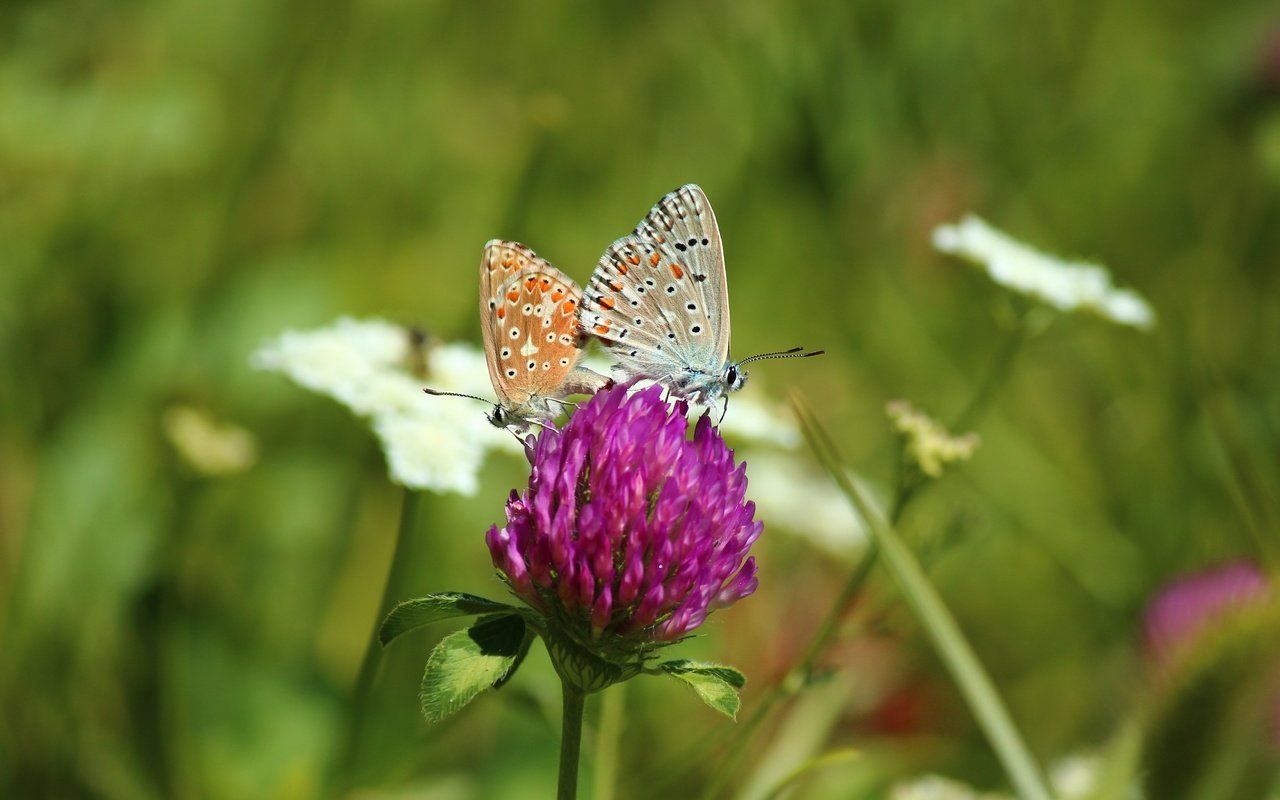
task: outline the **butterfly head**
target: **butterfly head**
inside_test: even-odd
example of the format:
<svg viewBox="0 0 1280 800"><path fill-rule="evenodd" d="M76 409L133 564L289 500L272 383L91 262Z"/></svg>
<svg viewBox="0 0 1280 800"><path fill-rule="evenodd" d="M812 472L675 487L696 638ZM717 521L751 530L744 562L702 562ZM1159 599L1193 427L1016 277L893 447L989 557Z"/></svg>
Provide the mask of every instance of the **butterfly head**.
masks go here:
<svg viewBox="0 0 1280 800"><path fill-rule="evenodd" d="M490 424L496 428L506 428L511 422L511 415L499 404L495 404L491 412L486 414L486 418Z"/></svg>
<svg viewBox="0 0 1280 800"><path fill-rule="evenodd" d="M730 362L726 368L723 377L723 391L728 392L737 391L744 387L750 374L746 370L742 369L739 362Z"/></svg>

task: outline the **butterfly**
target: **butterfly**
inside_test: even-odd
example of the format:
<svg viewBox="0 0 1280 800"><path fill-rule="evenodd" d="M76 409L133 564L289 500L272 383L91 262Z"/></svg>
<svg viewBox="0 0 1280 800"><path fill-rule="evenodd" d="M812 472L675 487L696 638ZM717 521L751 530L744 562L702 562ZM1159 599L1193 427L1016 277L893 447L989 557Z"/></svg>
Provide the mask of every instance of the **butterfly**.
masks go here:
<svg viewBox="0 0 1280 800"><path fill-rule="evenodd" d="M600 341L617 360L614 370L629 378L651 379L666 385L672 396L705 406L744 386L749 374L741 367L758 359L818 356L824 351L802 352L803 348L761 354L736 362L729 357L730 319L722 242L713 210L700 186L689 183L664 196L630 234L613 242L600 258L582 302L579 318L585 332Z"/></svg>
<svg viewBox="0 0 1280 800"><path fill-rule="evenodd" d="M562 399L573 394L590 394L610 382L608 378L576 365L581 355L581 337L577 319L582 293L577 284L523 244L493 239L485 245L479 273L481 329L488 370L498 401L486 418L496 427L507 427L519 435L535 425L545 425L558 414ZM427 389L433 395L459 395Z"/></svg>

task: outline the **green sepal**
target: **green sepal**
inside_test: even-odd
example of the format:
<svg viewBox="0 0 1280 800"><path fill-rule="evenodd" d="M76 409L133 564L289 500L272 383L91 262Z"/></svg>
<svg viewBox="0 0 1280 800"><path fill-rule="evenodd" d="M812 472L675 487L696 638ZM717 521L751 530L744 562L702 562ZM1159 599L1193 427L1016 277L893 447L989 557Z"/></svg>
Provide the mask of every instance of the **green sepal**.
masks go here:
<svg viewBox="0 0 1280 800"><path fill-rule="evenodd" d="M446 636L432 651L427 661L420 689L421 708L428 721L438 722L455 713L486 689L498 687L511 677L529 649L530 634L523 618L515 613L485 617L469 628Z"/></svg>
<svg viewBox="0 0 1280 800"><path fill-rule="evenodd" d="M566 684L585 694L595 693L613 684L630 679L640 672L642 664L637 661L622 663L611 661L584 647L562 632L553 629L544 633L544 639L551 662L557 673Z"/></svg>
<svg viewBox="0 0 1280 800"><path fill-rule="evenodd" d="M456 617L507 612L520 613L521 609L474 595L455 592L443 592L400 602L388 614L379 629L379 641L385 646L404 633L435 622Z"/></svg>
<svg viewBox="0 0 1280 800"><path fill-rule="evenodd" d="M740 671L727 666L683 659L664 662L658 665L659 669L669 675L688 684L705 704L735 720L740 707L740 699L737 692L745 686L746 678Z"/></svg>

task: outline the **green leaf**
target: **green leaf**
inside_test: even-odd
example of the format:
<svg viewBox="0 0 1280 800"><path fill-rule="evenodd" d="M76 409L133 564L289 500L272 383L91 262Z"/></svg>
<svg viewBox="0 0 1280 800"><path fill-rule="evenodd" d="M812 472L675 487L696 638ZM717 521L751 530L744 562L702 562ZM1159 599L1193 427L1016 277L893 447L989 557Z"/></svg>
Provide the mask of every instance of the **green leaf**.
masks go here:
<svg viewBox="0 0 1280 800"><path fill-rule="evenodd" d="M447 636L434 648L428 659L421 684L420 697L422 710L428 721L438 722L455 713L486 689L497 686L509 679L528 649L529 635L523 618L513 613L485 618L469 628Z"/></svg>
<svg viewBox="0 0 1280 800"><path fill-rule="evenodd" d="M404 633L435 622L456 617L517 611L516 607L463 593L445 592L401 602L390 611L379 630L379 641L385 646Z"/></svg>
<svg viewBox="0 0 1280 800"><path fill-rule="evenodd" d="M737 670L727 666L681 659L661 663L658 668L669 675L688 684L707 705L735 720L740 707L740 699L736 691L745 686L745 676Z"/></svg>
<svg viewBox="0 0 1280 800"><path fill-rule="evenodd" d="M500 689L510 680L523 662L529 651L532 643L535 637L534 631L526 625L522 638L519 644L513 661L503 676L493 683L493 689Z"/></svg>

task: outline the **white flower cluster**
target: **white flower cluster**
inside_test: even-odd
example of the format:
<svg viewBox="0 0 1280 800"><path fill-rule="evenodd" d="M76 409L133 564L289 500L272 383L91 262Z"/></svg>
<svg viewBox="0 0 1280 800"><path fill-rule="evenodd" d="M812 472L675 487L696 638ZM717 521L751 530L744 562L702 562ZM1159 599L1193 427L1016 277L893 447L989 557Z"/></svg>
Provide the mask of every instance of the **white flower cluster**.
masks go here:
<svg viewBox="0 0 1280 800"><path fill-rule="evenodd" d="M939 251L961 257L983 266L995 282L1014 291L1031 296L1064 312L1082 310L1095 313L1114 322L1146 330L1155 325L1155 314L1149 303L1134 290L1114 288L1109 273L1104 267L1087 262L1062 260L1016 240L971 214L956 224L940 226L933 231L933 244Z"/></svg>
<svg viewBox="0 0 1280 800"><path fill-rule="evenodd" d="M288 331L261 346L252 356L253 367L282 374L304 387L337 400L359 416L369 419L384 448L392 480L406 487L471 495L478 490L477 474L488 449L521 452L513 436L489 425L479 404L458 399L426 396L423 387L488 397L492 392L484 356L470 345L445 343L415 344L407 328L382 320L355 320L344 317L329 327L306 331ZM409 371L417 347L421 347L426 376L420 378Z"/></svg>
<svg viewBox="0 0 1280 800"><path fill-rule="evenodd" d="M896 400L886 404L886 414L893 423L895 429L905 442L906 455L926 475L933 478L941 477L946 464L969 460L981 441L975 432L957 436L950 435L943 426L904 400Z"/></svg>

